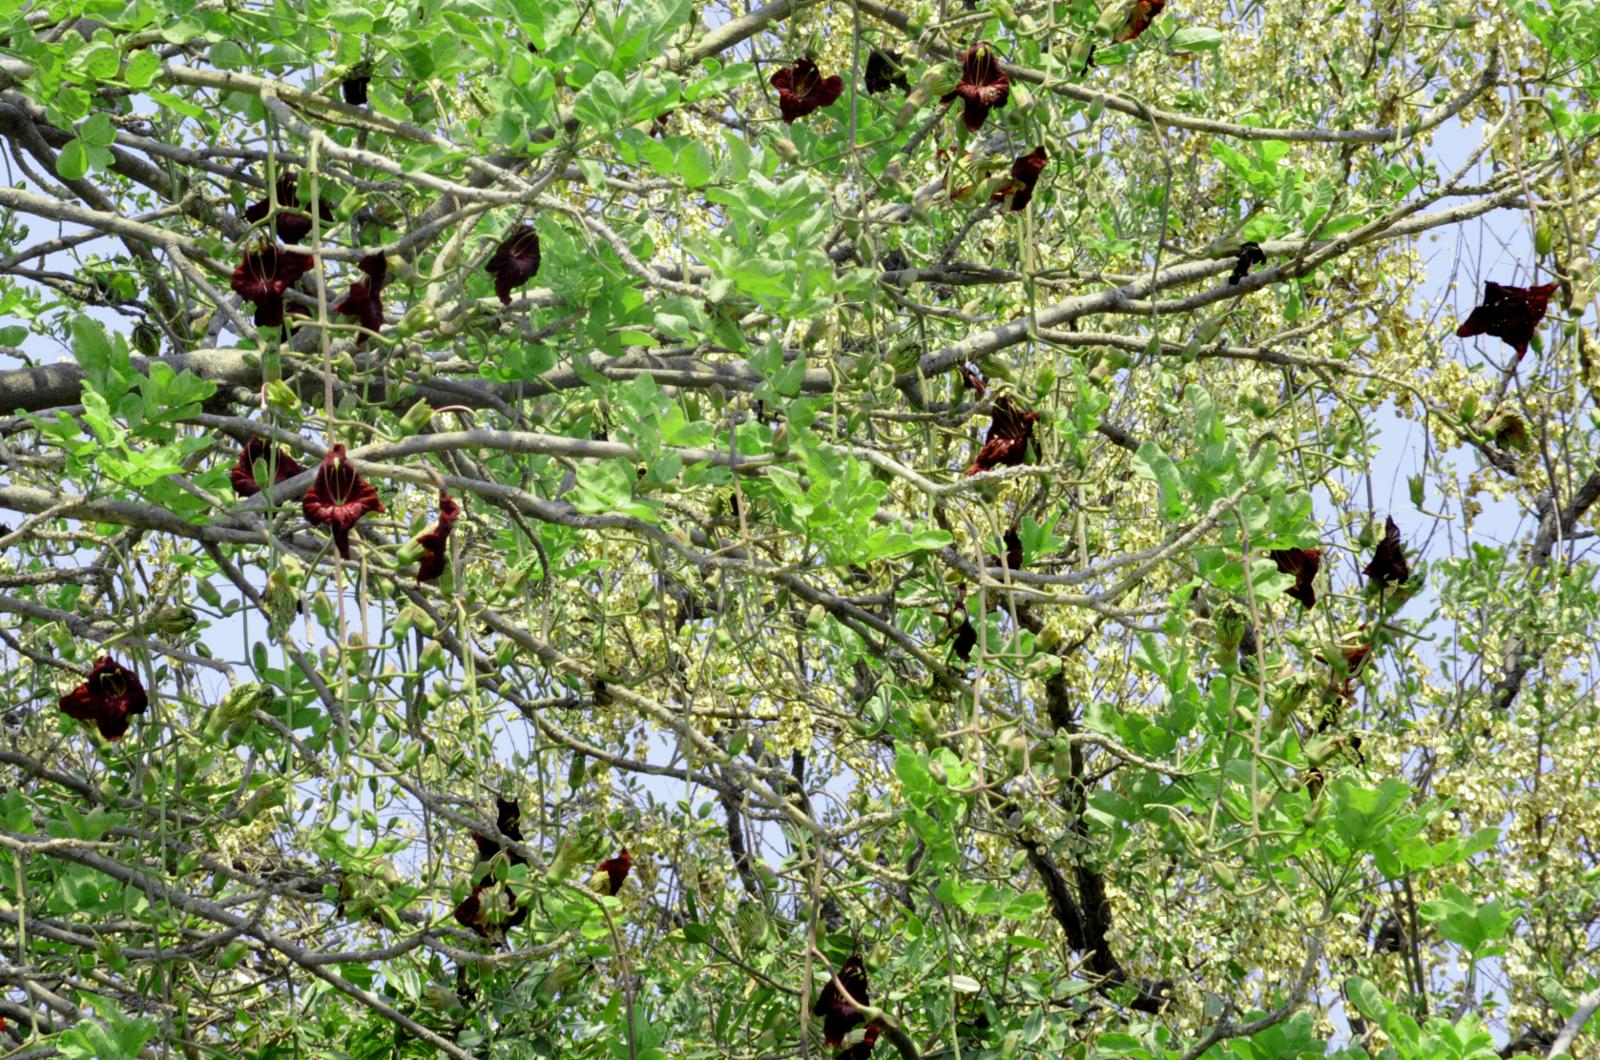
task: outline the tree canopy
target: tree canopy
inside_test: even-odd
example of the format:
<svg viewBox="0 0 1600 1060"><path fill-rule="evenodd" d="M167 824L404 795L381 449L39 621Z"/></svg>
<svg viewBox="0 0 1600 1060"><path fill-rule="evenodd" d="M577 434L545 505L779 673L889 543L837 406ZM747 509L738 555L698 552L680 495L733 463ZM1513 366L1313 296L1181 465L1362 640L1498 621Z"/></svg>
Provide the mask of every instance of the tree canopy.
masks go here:
<svg viewBox="0 0 1600 1060"><path fill-rule="evenodd" d="M1269 0L774 0L763 7L673 0L39 0L0 12L0 674L0 1057L920 1059L1260 1060L1595 1055L1600 994L1600 733L1594 507L1600 496L1596 246L1600 246L1600 9L1593 0L1385 0L1312 6Z"/></svg>

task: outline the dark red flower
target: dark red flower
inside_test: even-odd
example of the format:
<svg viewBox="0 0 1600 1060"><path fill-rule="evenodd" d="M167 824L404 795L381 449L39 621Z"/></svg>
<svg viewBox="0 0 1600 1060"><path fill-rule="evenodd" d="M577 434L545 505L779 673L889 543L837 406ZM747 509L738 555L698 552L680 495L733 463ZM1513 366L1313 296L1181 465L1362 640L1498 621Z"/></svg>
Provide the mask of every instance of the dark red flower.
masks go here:
<svg viewBox="0 0 1600 1060"><path fill-rule="evenodd" d="M1558 285L1548 284L1525 288L1486 282L1483 301L1456 330L1457 337L1468 337L1485 334L1500 338L1515 349L1519 360L1525 353L1536 329L1545 316L1548 303Z"/></svg>
<svg viewBox="0 0 1600 1060"><path fill-rule="evenodd" d="M260 437L251 437L242 448L237 462L230 473L233 489L238 497L249 497L261 492L255 477L254 464L259 461L271 464L265 442ZM280 483L301 473L304 469L282 448L277 448L275 459L275 471L269 468L274 484Z"/></svg>
<svg viewBox="0 0 1600 1060"><path fill-rule="evenodd" d="M130 714L145 714L148 704L147 695L135 673L117 663L109 656L103 656L95 661L86 680L71 692L59 699L59 708L70 717L82 721L93 721L104 739L115 741L128 731Z"/></svg>
<svg viewBox="0 0 1600 1060"><path fill-rule="evenodd" d="M1017 526L1013 526L1006 531L1003 540L1006 550L1004 554L1005 564L1008 569L1013 571L1020 570L1023 564L1023 546Z"/></svg>
<svg viewBox="0 0 1600 1060"><path fill-rule="evenodd" d="M660 138L667 134L669 127L670 117L673 111L668 111L655 117L649 131L652 138Z"/></svg>
<svg viewBox="0 0 1600 1060"><path fill-rule="evenodd" d="M1249 270L1253 265L1265 263L1267 259L1259 244L1255 242L1246 242L1242 245L1228 282L1230 286L1236 285L1249 274Z"/></svg>
<svg viewBox="0 0 1600 1060"><path fill-rule="evenodd" d="M439 516L436 525L417 539L424 546L424 552L419 562L417 581L431 581L437 579L443 572L447 561L446 544L452 528L460 514L460 506L448 493L440 489Z"/></svg>
<svg viewBox="0 0 1600 1060"><path fill-rule="evenodd" d="M975 366L969 364L962 367L961 374L964 385L975 393L980 399L986 392L986 384Z"/></svg>
<svg viewBox="0 0 1600 1060"><path fill-rule="evenodd" d="M520 905L510 887L499 883L490 871L474 886L470 894L455 908L454 915L458 922L485 938L497 941L502 939L507 931L518 926L527 919L528 910ZM496 828L501 835L518 842L524 840L520 828L520 807L516 800L496 796L497 811ZM504 853L511 865L527 865L527 857L504 845L499 839L474 832L473 837L478 853L477 863L481 865ZM488 907L491 903L498 910L492 917Z"/></svg>
<svg viewBox="0 0 1600 1060"><path fill-rule="evenodd" d="M909 85L902 64L902 53L886 50L873 49L870 53L866 64L864 76L865 88L869 94L878 94L897 87L903 92L909 91Z"/></svg>
<svg viewBox="0 0 1600 1060"><path fill-rule="evenodd" d="M782 67L770 78L770 83L778 92L782 121L790 123L818 109L832 104L841 96L844 86L843 78L837 75L823 78L813 58L803 57L792 67Z"/></svg>
<svg viewBox="0 0 1600 1060"><path fill-rule="evenodd" d="M292 172L285 172L276 180L275 191L279 211L276 216L275 227L278 237L288 244L299 244L312 231L312 220L309 215L299 210L297 179ZM258 223L266 218L271 208L271 199L267 198L250 205L243 216L253 224ZM334 214L326 198L319 195L318 214L324 222L333 222Z"/></svg>
<svg viewBox="0 0 1600 1060"><path fill-rule="evenodd" d="M1406 582L1410 575L1409 566L1405 556L1399 529L1391 516L1386 519L1386 533L1377 545L1372 559L1364 569L1364 574L1370 579L1370 583L1379 587L1389 584Z"/></svg>
<svg viewBox="0 0 1600 1060"><path fill-rule="evenodd" d="M504 239L486 264L486 269L495 279L495 290L503 305L511 305L510 291L526 283L537 274L541 261L539 240L536 232L531 226L521 225Z"/></svg>
<svg viewBox="0 0 1600 1060"><path fill-rule="evenodd" d="M982 127L990 111L1005 105L1009 98L1009 80L989 45L981 43L972 47L964 54L962 76L955 89L943 98L943 102L950 102L959 96L964 102L963 121L969 132L976 132Z"/></svg>
<svg viewBox="0 0 1600 1060"><path fill-rule="evenodd" d="M953 642L953 649L958 658L965 662L969 661L978 639L976 630L967 616L963 616L962 623L957 629Z"/></svg>
<svg viewBox="0 0 1600 1060"><path fill-rule="evenodd" d="M1134 40L1144 33L1157 15L1164 9L1166 0L1135 0L1124 26L1112 37L1115 44Z"/></svg>
<svg viewBox="0 0 1600 1060"><path fill-rule="evenodd" d="M333 307L337 315L356 316L363 331L357 336L356 345L359 349L366 340L368 332L375 334L380 331L383 323L383 312L381 293L387 274L387 259L381 254L371 254L363 258L358 266L368 279L353 284L345 298Z"/></svg>
<svg viewBox="0 0 1600 1060"><path fill-rule="evenodd" d="M860 1042L836 1054L836 1060L869 1060L880 1031L879 1026L875 1023L869 1025L864 1029L862 1038Z"/></svg>
<svg viewBox="0 0 1600 1060"><path fill-rule="evenodd" d="M364 61L358 63L349 70L341 82L341 90L345 103L354 106L366 106L368 102L368 90L370 82L372 67L370 63Z"/></svg>
<svg viewBox="0 0 1600 1060"><path fill-rule="evenodd" d="M1295 578L1295 585L1286 591L1286 595L1299 601L1307 609L1314 607L1316 599L1314 585L1314 579L1320 568L1321 549L1294 549L1272 550L1270 554L1275 562L1280 573L1291 575Z"/></svg>
<svg viewBox="0 0 1600 1060"><path fill-rule="evenodd" d="M243 299L255 305L254 323L259 327L282 326L284 314L284 293L312 268L314 263L310 255L291 252L269 241L248 252L232 275L231 288Z"/></svg>
<svg viewBox="0 0 1600 1060"><path fill-rule="evenodd" d="M302 501L303 514L312 525L328 525L341 558L349 559L349 533L361 517L370 512L384 513L385 509L375 489L358 475L349 462L344 444L337 444L330 449L319 467L315 480Z"/></svg>
<svg viewBox="0 0 1600 1060"><path fill-rule="evenodd" d="M984 444L966 471L967 476L1002 466L1020 466L1024 461L1026 452L1031 441L1034 424L1041 418L1037 412L1022 412L1009 395L1003 395L995 400L991 413L991 422Z"/></svg>
<svg viewBox="0 0 1600 1060"><path fill-rule="evenodd" d="M863 958L857 953L850 956L840 967L837 973L824 987L813 1008L813 1015L823 1018L825 1044L838 1049L852 1029L866 1019L858 1006L870 1004L867 979Z"/></svg>
<svg viewBox="0 0 1600 1060"><path fill-rule="evenodd" d="M1048 160L1045 148L1041 145L1028 154L1016 158L1011 166L1010 181L993 194L992 200L1002 200L1009 196L1011 200L1010 210L1015 213L1024 210L1031 201L1038 180Z"/></svg>
<svg viewBox="0 0 1600 1060"><path fill-rule="evenodd" d="M598 870L606 873L608 878L608 894L615 895L620 891L633 865L633 860L627 848L623 845L615 857L605 859L599 863Z"/></svg>

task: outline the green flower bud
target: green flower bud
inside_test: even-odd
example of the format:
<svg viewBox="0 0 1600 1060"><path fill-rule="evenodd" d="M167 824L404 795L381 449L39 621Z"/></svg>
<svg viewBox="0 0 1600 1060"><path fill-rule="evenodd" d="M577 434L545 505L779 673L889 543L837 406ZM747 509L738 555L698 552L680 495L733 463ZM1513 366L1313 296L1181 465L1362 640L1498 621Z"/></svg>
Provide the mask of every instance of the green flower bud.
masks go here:
<svg viewBox="0 0 1600 1060"><path fill-rule="evenodd" d="M428 427L433 413L433 409L426 399L420 399L404 413L399 422L399 430L402 437L410 436L419 433Z"/></svg>
<svg viewBox="0 0 1600 1060"><path fill-rule="evenodd" d="M268 380L264 388L267 404L271 407L287 413L299 413L301 406L300 398L293 389L280 379Z"/></svg>

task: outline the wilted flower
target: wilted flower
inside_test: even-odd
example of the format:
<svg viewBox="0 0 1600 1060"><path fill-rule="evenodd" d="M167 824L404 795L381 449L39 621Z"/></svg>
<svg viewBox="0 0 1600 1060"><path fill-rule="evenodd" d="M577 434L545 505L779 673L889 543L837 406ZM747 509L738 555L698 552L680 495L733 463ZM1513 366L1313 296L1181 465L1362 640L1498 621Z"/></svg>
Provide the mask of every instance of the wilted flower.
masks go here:
<svg viewBox="0 0 1600 1060"><path fill-rule="evenodd" d="M541 263L539 238L531 226L521 225L504 239L484 267L495 279L495 291L503 305L511 305L510 292L526 283L536 275Z"/></svg>
<svg viewBox="0 0 1600 1060"><path fill-rule="evenodd" d="M418 543L422 545L424 550L419 562L417 581L431 581L437 579L444 571L447 559L446 544L452 528L460 513L460 506L446 491L440 490L439 517L435 526L418 538Z"/></svg>
<svg viewBox="0 0 1600 1060"><path fill-rule="evenodd" d="M1549 300L1558 287L1554 283L1525 288L1486 282L1483 301L1456 330L1457 337L1468 337L1485 334L1500 338L1515 349L1519 360L1525 353L1538 326L1545 316Z"/></svg>
<svg viewBox="0 0 1600 1060"><path fill-rule="evenodd" d="M794 66L781 68L772 76L770 83L778 92L782 121L790 123L818 109L832 104L841 96L844 86L843 78L837 75L823 78L813 58L805 57L798 60Z"/></svg>
<svg viewBox="0 0 1600 1060"><path fill-rule="evenodd" d="M963 56L962 76L955 89L943 98L944 103L959 97L964 101L963 121L970 133L980 130L991 110L1005 105L1010 95L1009 79L1001 68L999 61L987 43L981 43L969 49Z"/></svg>
<svg viewBox="0 0 1600 1060"><path fill-rule="evenodd" d="M94 722L103 738L114 741L121 738L128 731L130 715L146 713L148 703L147 695L135 673L117 663L109 656L103 656L95 661L86 680L71 692L59 699L59 709L74 719Z"/></svg>
<svg viewBox="0 0 1600 1060"><path fill-rule="evenodd" d="M1020 466L1024 461L1026 452L1031 441L1034 425L1041 418L1038 412L1022 412L1008 394L995 399L991 413L991 422L984 444L966 471L967 476L1002 466Z"/></svg>
<svg viewBox="0 0 1600 1060"><path fill-rule="evenodd" d="M1048 160L1045 148L1041 145L1028 154L1016 158L1011 167L1009 182L994 193L991 200L1002 200L1009 196L1011 200L1010 211L1017 212L1024 210L1031 201L1038 180Z"/></svg>
<svg viewBox="0 0 1600 1060"><path fill-rule="evenodd" d="M302 501L303 514L312 525L329 525L340 556L349 560L349 533L361 517L370 512L384 513L385 509L375 489L359 476L349 461L345 445L339 443L330 449L319 467L315 480Z"/></svg>
<svg viewBox="0 0 1600 1060"><path fill-rule="evenodd" d="M240 497L249 497L261 492L255 476L254 464L259 461L272 465L265 442L260 437L251 437L242 447L238 460L230 472L230 477L235 494ZM269 465L269 472L273 477L274 484L280 483L301 473L304 469L282 448L277 448L275 456L275 472Z"/></svg>

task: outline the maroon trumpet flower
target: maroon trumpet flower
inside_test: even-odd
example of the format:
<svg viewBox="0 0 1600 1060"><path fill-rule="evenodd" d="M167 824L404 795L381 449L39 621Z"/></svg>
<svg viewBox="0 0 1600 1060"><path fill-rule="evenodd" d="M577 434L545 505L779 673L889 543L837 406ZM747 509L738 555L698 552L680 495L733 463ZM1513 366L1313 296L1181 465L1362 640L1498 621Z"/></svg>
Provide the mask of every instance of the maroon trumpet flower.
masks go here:
<svg viewBox="0 0 1600 1060"><path fill-rule="evenodd" d="M434 527L419 537L418 541L424 548L416 578L419 582L436 580L443 572L447 561L446 545L453 526L460 514L460 506L446 491L440 490L439 519Z"/></svg>
<svg viewBox="0 0 1600 1060"><path fill-rule="evenodd" d="M242 447L238 460L229 473L234 491L238 497L250 497L260 492L260 487L255 477L254 464L259 461L271 464L265 442L260 437L251 437ZM277 448L275 456L275 471L269 468L275 485L302 473L304 469L282 448Z"/></svg>
<svg viewBox="0 0 1600 1060"><path fill-rule="evenodd" d="M614 896L620 891L633 865L633 860L627 848L623 845L616 856L601 861L598 865L598 871L606 872L608 879L608 894Z"/></svg>
<svg viewBox="0 0 1600 1060"><path fill-rule="evenodd" d="M505 933L527 920L528 911L519 904L509 885L498 883L492 873L486 873L481 881L473 886L470 894L454 910L455 920L483 937L497 942L503 940ZM497 811L496 828L501 835L518 842L524 840L520 828L520 807L516 800L496 796ZM478 853L477 863L482 864L503 853L511 865L527 865L527 858L503 844L500 839L473 832L473 837ZM498 915L490 917L488 905L492 901L499 909Z"/></svg>
<svg viewBox="0 0 1600 1060"><path fill-rule="evenodd" d="M1038 180L1048 160L1045 148L1041 145L1028 154L1015 158L1011 168L1009 182L994 193L991 200L998 201L1010 197L1010 210L1015 213L1024 210L1031 201Z"/></svg>
<svg viewBox="0 0 1600 1060"><path fill-rule="evenodd" d="M243 299L255 305L254 323L259 327L282 327L284 318L284 293L312 268L314 263L310 255L291 252L269 241L248 252L232 275L231 288Z"/></svg>
<svg viewBox="0 0 1600 1060"><path fill-rule="evenodd" d="M903 67L903 58L901 53L887 50L873 49L869 54L864 73L864 87L869 94L879 94L897 86L903 93L909 91L909 85Z"/></svg>
<svg viewBox="0 0 1600 1060"><path fill-rule="evenodd" d="M991 566L998 567L1004 564L1005 569L1012 571L1021 570L1023 565L1023 546L1017 526L1011 526L1004 535L1003 542L1005 549L1004 553L990 556Z"/></svg>
<svg viewBox="0 0 1600 1060"><path fill-rule="evenodd" d="M813 1008L813 1015L823 1018L825 1044L834 1048L840 1048L849 1032L866 1019L858 1005L870 1004L865 966L861 954L852 954L840 967L837 973L824 987Z"/></svg>
<svg viewBox="0 0 1600 1060"><path fill-rule="evenodd" d="M276 216L275 229L279 238L289 244L299 244L309 235L313 227L311 217L299 209L297 181L293 173L285 172L276 180L275 191L279 211ZM271 197L252 204L245 210L244 218L253 224L258 223L266 218L271 208ZM334 221L334 214L326 199L319 195L318 214L325 223Z"/></svg>
<svg viewBox="0 0 1600 1060"><path fill-rule="evenodd" d="M369 62L363 61L352 66L341 82L341 91L345 103L354 106L366 106L368 102L368 91L373 67Z"/></svg>
<svg viewBox="0 0 1600 1060"><path fill-rule="evenodd" d="M1515 349L1519 360L1525 353L1536 329L1545 316L1549 300L1558 287L1554 283L1525 288L1486 282L1483 303L1476 307L1456 331L1457 337L1469 337L1485 334L1500 338Z"/></svg>
<svg viewBox="0 0 1600 1060"><path fill-rule="evenodd" d="M523 224L502 240L484 268L495 278L495 291L502 304L507 306L511 304L510 292L526 283L536 275L541 264L540 245L536 231L530 226Z"/></svg>
<svg viewBox="0 0 1600 1060"><path fill-rule="evenodd" d="M315 480L302 501L303 514L312 525L329 525L340 558L349 559L349 533L358 520L369 512L383 513L385 509L375 489L358 475L350 463L343 444L337 444L330 449L319 467Z"/></svg>
<svg viewBox="0 0 1600 1060"><path fill-rule="evenodd" d="M971 390L980 398L984 396L987 388L986 383L977 369L974 365L969 364L963 366L961 370L961 376L965 387Z"/></svg>
<svg viewBox="0 0 1600 1060"><path fill-rule="evenodd" d="M1386 521L1386 531L1384 537L1378 542L1372 559L1362 572L1370 579L1370 584L1380 588L1389 584L1404 583L1410 576L1410 569L1404 553L1400 530L1391 516Z"/></svg>
<svg viewBox="0 0 1600 1060"><path fill-rule="evenodd" d="M995 400L991 413L991 422L984 444L966 471L969 476L1001 466L1019 467L1024 461L1026 452L1031 441L1034 425L1041 418L1037 412L1022 412L1010 396L1003 395Z"/></svg>
<svg viewBox="0 0 1600 1060"><path fill-rule="evenodd" d="M1320 568L1321 549L1290 549L1272 550L1270 554L1280 572L1295 577L1295 585L1286 591L1286 595L1298 601L1307 609L1314 607L1316 601L1314 579Z"/></svg>
<svg viewBox="0 0 1600 1060"><path fill-rule="evenodd" d="M1135 40L1145 32L1156 17L1164 8L1166 0L1136 0L1124 25L1113 37L1114 43L1122 43Z"/></svg>
<svg viewBox="0 0 1600 1060"><path fill-rule="evenodd" d="M1267 259L1259 243L1251 241L1243 243L1228 281L1229 286L1237 285L1248 275L1252 266L1265 263Z"/></svg>
<svg viewBox="0 0 1600 1060"><path fill-rule="evenodd" d="M370 333L377 334L381 329L383 322L383 312L381 293L387 274L387 259L381 254L372 254L363 258L358 266L367 278L352 285L345 298L334 306L335 315L356 316L363 331L356 338L356 347L361 348Z"/></svg>
<svg viewBox="0 0 1600 1060"><path fill-rule="evenodd" d="M987 43L981 43L969 49L963 56L962 76L955 89L942 98L945 103L960 97L964 102L963 122L970 133L981 129L990 111L1005 105L1010 95L1009 81L993 51Z"/></svg>
<svg viewBox="0 0 1600 1060"><path fill-rule="evenodd" d="M782 120L787 124L833 103L842 95L844 84L841 76L823 77L814 60L804 56L792 67L782 67L770 78L770 83L778 92Z"/></svg>
<svg viewBox="0 0 1600 1060"><path fill-rule="evenodd" d="M970 621L970 617L964 615L961 625L957 628L952 644L954 652L961 661L966 662L970 661L973 650L977 644L977 631Z"/></svg>
<svg viewBox="0 0 1600 1060"><path fill-rule="evenodd" d="M71 692L59 699L59 709L76 720L94 722L103 738L112 741L118 740L128 731L130 714L145 714L148 704L147 695L135 673L117 663L109 656L103 656L95 661L86 680Z"/></svg>

